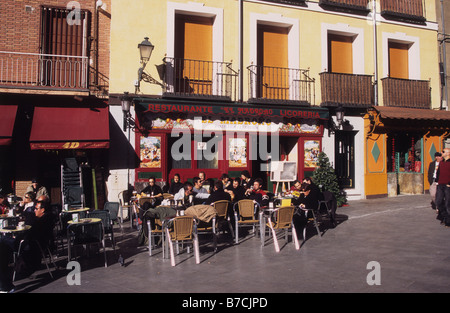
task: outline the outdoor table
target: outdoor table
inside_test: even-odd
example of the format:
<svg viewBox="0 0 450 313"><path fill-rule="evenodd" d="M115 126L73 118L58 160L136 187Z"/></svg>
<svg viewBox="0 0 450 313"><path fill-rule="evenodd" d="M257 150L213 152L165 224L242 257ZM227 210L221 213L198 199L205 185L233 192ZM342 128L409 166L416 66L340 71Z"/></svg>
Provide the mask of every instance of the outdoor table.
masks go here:
<svg viewBox="0 0 450 313"><path fill-rule="evenodd" d="M1 216L0 214L0 228L1 230L4 226L4 222L7 221L7 226L10 226L10 224L14 225L18 223L17 222L19 218L18 216L10 216L6 214L2 214ZM9 222L12 221L11 223Z"/></svg>
<svg viewBox="0 0 450 313"><path fill-rule="evenodd" d="M99 218L83 218L76 221L71 220L66 223L68 224L67 231L68 253L68 259L70 262L71 258L71 244L70 235L69 231L70 225L75 225L83 227L84 226L93 224L97 223L101 223L103 221Z"/></svg>
<svg viewBox="0 0 450 313"><path fill-rule="evenodd" d="M0 229L0 234L3 236L9 235L15 237L15 236L23 233L31 229L31 226L29 225L25 225L21 227L15 226L15 228L9 228L9 227L5 229L5 228Z"/></svg>

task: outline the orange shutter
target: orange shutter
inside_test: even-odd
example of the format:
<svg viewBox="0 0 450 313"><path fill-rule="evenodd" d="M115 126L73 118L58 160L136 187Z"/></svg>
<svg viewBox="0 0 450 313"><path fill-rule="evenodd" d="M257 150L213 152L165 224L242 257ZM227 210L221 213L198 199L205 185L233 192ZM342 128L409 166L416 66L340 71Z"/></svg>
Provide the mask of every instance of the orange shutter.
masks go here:
<svg viewBox="0 0 450 313"><path fill-rule="evenodd" d="M176 15L176 22L175 49L175 57L185 61L181 61L182 71L177 71L176 75L181 76L177 79L185 81L180 85L187 87L186 84L190 86L185 90L190 90L191 93L206 94L211 94L212 78L213 69L212 62L212 58L213 22L213 18L200 17L196 16Z"/></svg>
<svg viewBox="0 0 450 313"><path fill-rule="evenodd" d="M409 79L409 75L408 66L409 68L408 51L409 47L408 44L404 44L392 42L389 42L388 46L389 48L389 76L393 78Z"/></svg>
<svg viewBox="0 0 450 313"><path fill-rule="evenodd" d="M263 25L258 25L258 65L263 66L262 71L262 90L264 98L277 99L288 99L289 84L287 67L288 69L288 29L286 28Z"/></svg>
<svg viewBox="0 0 450 313"><path fill-rule="evenodd" d="M340 73L353 74L353 46L352 48L353 39L352 37L339 35L329 34L328 40L329 56L329 71L333 73Z"/></svg>

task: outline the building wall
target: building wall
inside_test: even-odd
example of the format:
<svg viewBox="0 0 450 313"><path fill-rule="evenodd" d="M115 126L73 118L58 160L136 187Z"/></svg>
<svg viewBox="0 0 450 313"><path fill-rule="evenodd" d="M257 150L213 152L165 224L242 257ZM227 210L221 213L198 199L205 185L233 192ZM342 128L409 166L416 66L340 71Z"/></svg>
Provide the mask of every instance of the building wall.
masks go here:
<svg viewBox="0 0 450 313"><path fill-rule="evenodd" d="M163 64L162 59L166 56L173 56L173 15L177 10L207 15L215 15L217 23L213 59L223 61L232 62L233 69L242 71L242 101L247 101L249 97L249 77L247 67L252 64L257 64L257 50L256 35L258 23L289 28L288 41L288 66L292 68L309 69L310 76L315 82L313 105L319 106L322 101L319 73L328 71L328 52L327 33L334 33L355 36L353 44L353 74L378 75L378 105L384 105L381 79L388 76L388 39L412 44L409 54L409 78L417 80L429 80L431 89L431 105L435 110L440 104L440 87L438 65L439 55L436 41L437 31L436 5L434 0L424 0L424 13L427 22L423 25L388 20L379 14L379 1L377 1L377 72L375 70L373 13L362 15L326 10L321 7L317 1L307 1L305 6L296 6L263 1L243 1L243 40L242 55L239 50L239 1L186 1L182 0L163 1L113 0L111 36L111 79L110 90L111 94L120 94L125 91L134 92L137 73L140 63L137 45L147 36L155 46L152 57L145 70L161 82L156 66ZM380 190L370 190L366 188L368 178L360 173L367 173L367 142L365 136L366 132L363 118L357 112L354 117L349 111L348 118L357 133L355 140L357 186L349 192L356 197L364 198L366 194L386 194L386 174L379 174L377 179ZM141 83L139 95L162 95L162 88L155 84ZM334 136L328 137L326 129L323 140L323 147L332 162L334 159ZM243 62L243 68L239 68L240 57Z"/></svg>
<svg viewBox="0 0 450 313"><path fill-rule="evenodd" d="M63 0L26 0L20 1L10 0L0 1L0 51L28 53L41 53L40 48L40 32L41 12L40 7L43 5L53 7L67 8L69 1ZM110 36L111 0L103 0L103 9L98 11L98 72L103 84L107 86L109 78ZM96 1L92 0L79 0L74 2L79 4L81 10L88 10L91 14L91 21L90 26L91 32L88 39L93 39L96 35L95 31ZM89 51L91 58L90 66L95 68L94 59L96 46L94 40L92 40Z"/></svg>

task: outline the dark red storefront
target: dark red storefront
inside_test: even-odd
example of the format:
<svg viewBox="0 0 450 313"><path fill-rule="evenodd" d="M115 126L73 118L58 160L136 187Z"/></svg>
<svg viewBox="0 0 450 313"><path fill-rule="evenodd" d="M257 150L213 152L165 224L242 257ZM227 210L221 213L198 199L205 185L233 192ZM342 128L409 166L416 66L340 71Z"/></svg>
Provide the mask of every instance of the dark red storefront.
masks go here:
<svg viewBox="0 0 450 313"><path fill-rule="evenodd" d="M135 98L137 117L136 142L136 153L140 161L136 171L136 182L145 182L153 175L157 180L166 182L172 179L175 173L180 173L182 181L190 180L202 170L208 178L218 179L225 172L231 177L240 176L241 171L248 170L253 176L262 178L270 191L273 187L269 177L268 162L277 158L281 161L297 161L297 177L302 178L310 175L314 168L309 159L312 151L321 151L324 125L328 119L328 111L320 108L298 107L277 107L224 103L216 103L169 101L141 98Z"/></svg>

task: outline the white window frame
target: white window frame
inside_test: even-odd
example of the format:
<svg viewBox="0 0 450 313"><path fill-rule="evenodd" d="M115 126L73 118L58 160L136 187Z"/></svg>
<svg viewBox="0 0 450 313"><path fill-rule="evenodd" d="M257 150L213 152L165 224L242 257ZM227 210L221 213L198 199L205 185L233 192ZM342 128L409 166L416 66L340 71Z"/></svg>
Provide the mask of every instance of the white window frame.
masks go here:
<svg viewBox="0 0 450 313"><path fill-rule="evenodd" d="M347 24L337 23L339 24L332 24L322 23L321 26L322 54L322 68L323 72L328 72L328 35L333 34L346 36L354 38L352 43L353 73L351 74L358 74L360 75L365 74L364 37L364 29L361 28L351 27Z"/></svg>
<svg viewBox="0 0 450 313"><path fill-rule="evenodd" d="M288 68L300 69L299 64L299 46L300 40L299 21L298 19L283 17L282 15L270 13L268 14L250 13L250 57L249 64L258 65L257 60L257 37L258 25L268 25L276 27L288 28ZM299 96L293 93L294 88L290 88L290 99L293 100ZM289 78L289 85L292 86L298 78L293 76ZM253 88L252 98L256 98L256 88ZM256 77L253 77L252 82L257 82Z"/></svg>
<svg viewBox="0 0 450 313"><path fill-rule="evenodd" d="M409 45L408 54L408 78L412 80L420 80L421 75L420 66L420 45L419 38L414 36L409 36L404 33L396 32L397 33L392 33L382 32L382 45L383 67L383 77L389 77L389 42L395 42Z"/></svg>

